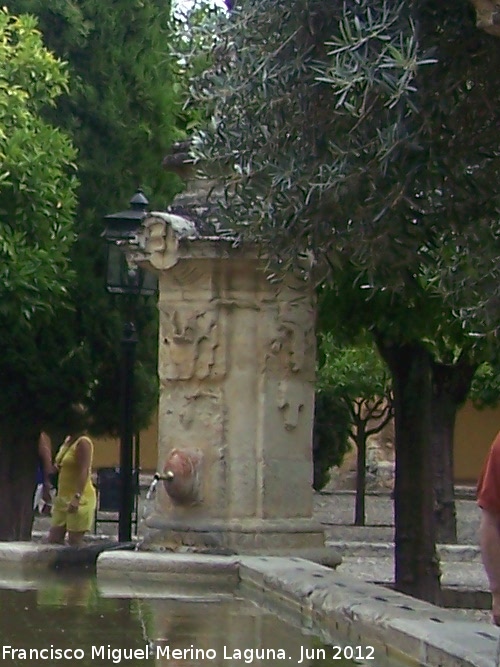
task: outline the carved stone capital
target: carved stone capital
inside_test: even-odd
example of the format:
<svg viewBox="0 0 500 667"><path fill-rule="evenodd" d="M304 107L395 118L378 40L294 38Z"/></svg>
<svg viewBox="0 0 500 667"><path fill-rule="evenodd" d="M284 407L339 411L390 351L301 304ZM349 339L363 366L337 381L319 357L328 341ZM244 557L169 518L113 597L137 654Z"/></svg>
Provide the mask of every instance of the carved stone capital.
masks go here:
<svg viewBox="0 0 500 667"><path fill-rule="evenodd" d="M137 263L148 264L157 271L166 270L177 264L179 257L178 251L180 239L198 236L195 225L191 220L175 214L163 212L152 212L143 222L136 240L134 258Z"/></svg>

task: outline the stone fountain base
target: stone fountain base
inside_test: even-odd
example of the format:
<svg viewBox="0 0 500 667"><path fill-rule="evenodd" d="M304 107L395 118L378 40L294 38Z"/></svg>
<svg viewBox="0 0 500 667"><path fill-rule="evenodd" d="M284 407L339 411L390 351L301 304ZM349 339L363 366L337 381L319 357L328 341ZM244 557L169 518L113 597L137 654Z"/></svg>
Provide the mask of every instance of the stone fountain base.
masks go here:
<svg viewBox="0 0 500 667"><path fill-rule="evenodd" d="M278 519L270 520L260 519L234 520L226 521L218 520L188 521L167 519L163 516L155 514L147 518L148 533L139 548L146 551L161 551L205 553L224 555L235 554L299 557L331 567L337 567L342 561L339 551L325 546L324 532L320 524L309 519Z"/></svg>

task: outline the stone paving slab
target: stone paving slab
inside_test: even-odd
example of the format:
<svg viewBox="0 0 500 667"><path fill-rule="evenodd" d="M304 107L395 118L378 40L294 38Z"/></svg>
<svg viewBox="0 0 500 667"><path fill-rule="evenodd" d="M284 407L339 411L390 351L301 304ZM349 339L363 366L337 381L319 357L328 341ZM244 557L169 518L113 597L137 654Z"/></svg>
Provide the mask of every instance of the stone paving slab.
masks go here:
<svg viewBox="0 0 500 667"><path fill-rule="evenodd" d="M332 493L316 493L314 497L314 517L323 524L328 540L339 541L392 542L394 537L394 524L393 501L389 494L369 494L366 498L366 526L353 526L354 516L355 494L351 492ZM474 500L473 492L471 489L469 496L456 500L458 544L478 545L478 529L480 517L480 511Z"/></svg>
<svg viewBox="0 0 500 667"><path fill-rule="evenodd" d="M225 585L238 583L239 559L234 556L217 556L205 554L181 554L165 552L156 553L135 551L131 552L112 551L102 553L97 560L97 575L99 580L116 578L122 579L125 572L129 582L156 579L163 582L181 582L213 584L220 582Z"/></svg>
<svg viewBox="0 0 500 667"><path fill-rule="evenodd" d="M37 567L46 569L54 563L58 554L64 547L56 545L42 545L31 542L0 542L0 565L3 566L22 568L33 568Z"/></svg>

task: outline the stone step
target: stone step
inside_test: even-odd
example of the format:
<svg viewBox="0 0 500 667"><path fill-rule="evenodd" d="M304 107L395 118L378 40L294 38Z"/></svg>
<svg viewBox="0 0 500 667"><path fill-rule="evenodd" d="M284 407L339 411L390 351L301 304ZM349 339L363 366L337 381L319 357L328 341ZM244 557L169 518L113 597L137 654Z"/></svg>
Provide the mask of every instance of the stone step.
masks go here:
<svg viewBox="0 0 500 667"><path fill-rule="evenodd" d="M488 594L489 588L487 578L482 563L478 561L470 562L448 561L441 561L441 583L443 588L460 591L476 592L480 595ZM394 561L392 557L376 557L363 555L355 557L343 555L341 564L337 569L339 573L352 576L367 582L388 585L392 585L394 581Z"/></svg>
<svg viewBox="0 0 500 667"><path fill-rule="evenodd" d="M394 547L393 542L379 542L357 541L333 540L326 540L326 546L334 548L344 557L356 557L367 556L377 558L392 558ZM443 561L453 561L480 562L481 557L480 550L478 545L461 544L442 544L437 546L439 558Z"/></svg>

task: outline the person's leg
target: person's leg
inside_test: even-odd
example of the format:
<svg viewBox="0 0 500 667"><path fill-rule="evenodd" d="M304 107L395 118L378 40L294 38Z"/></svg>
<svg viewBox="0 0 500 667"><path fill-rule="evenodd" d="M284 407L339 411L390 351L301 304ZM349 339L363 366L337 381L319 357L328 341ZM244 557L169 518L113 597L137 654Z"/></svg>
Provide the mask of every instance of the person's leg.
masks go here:
<svg viewBox="0 0 500 667"><path fill-rule="evenodd" d="M52 510L52 518L51 525L48 536L48 542L52 544L64 544L64 540L67 529L67 514L63 504L63 509L61 509L61 505L57 503L57 498Z"/></svg>
<svg viewBox="0 0 500 667"><path fill-rule="evenodd" d="M72 546L82 546L84 536L90 529L92 524L93 514L92 504L83 499L77 512L72 513L68 513L66 522L68 533L68 543Z"/></svg>
<svg viewBox="0 0 500 667"><path fill-rule="evenodd" d="M68 545L77 547L82 546L83 542L83 539L86 531L68 531Z"/></svg>
<svg viewBox="0 0 500 667"><path fill-rule="evenodd" d="M48 543L53 544L64 544L64 540L66 531L66 526L52 526L49 530L48 539Z"/></svg>

